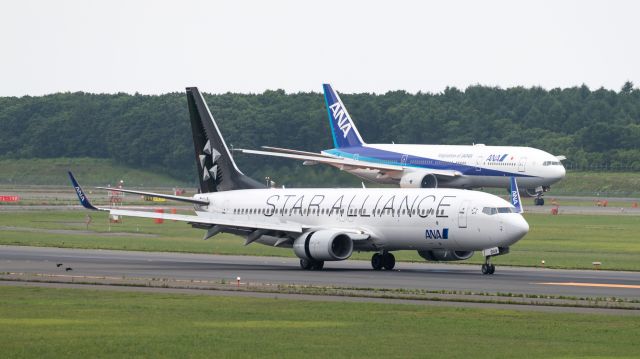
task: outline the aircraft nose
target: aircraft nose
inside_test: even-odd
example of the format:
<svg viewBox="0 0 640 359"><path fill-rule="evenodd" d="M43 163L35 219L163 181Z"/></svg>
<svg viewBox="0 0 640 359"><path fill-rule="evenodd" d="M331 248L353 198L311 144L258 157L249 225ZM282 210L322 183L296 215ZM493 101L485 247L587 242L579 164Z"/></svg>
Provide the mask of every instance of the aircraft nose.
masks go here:
<svg viewBox="0 0 640 359"><path fill-rule="evenodd" d="M562 165L558 166L556 166L556 176L559 180L564 178L566 174L566 170L564 166Z"/></svg>
<svg viewBox="0 0 640 359"><path fill-rule="evenodd" d="M518 215L512 217L509 223L509 228L508 233L511 238L513 244L522 238L527 234L529 230L529 226L527 222L522 215Z"/></svg>

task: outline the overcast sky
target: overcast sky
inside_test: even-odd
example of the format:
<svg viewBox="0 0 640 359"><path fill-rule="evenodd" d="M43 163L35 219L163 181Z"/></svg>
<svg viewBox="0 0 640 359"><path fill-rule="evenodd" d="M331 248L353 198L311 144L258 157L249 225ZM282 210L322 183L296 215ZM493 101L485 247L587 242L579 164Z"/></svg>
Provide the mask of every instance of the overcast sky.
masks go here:
<svg viewBox="0 0 640 359"><path fill-rule="evenodd" d="M640 86L640 1L476 1L337 1L331 0L309 1L136 1L132 0L86 1L20 1L4 1L0 7L0 96L38 95L63 91L118 92L153 94L181 91L187 86L198 86L205 92L262 92L266 89L283 89L288 92L307 91L321 92L321 83L330 82L340 92L383 92L399 89L415 92L439 92L449 85L464 88L473 84L507 87L519 86L568 87L586 84L593 89L601 87L617 90L628 80Z"/></svg>

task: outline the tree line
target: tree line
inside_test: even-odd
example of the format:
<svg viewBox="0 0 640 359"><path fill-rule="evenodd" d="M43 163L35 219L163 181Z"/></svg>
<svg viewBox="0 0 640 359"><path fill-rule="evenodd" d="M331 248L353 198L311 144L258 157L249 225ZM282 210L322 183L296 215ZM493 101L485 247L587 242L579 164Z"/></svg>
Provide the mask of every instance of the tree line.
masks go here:
<svg viewBox="0 0 640 359"><path fill-rule="evenodd" d="M565 164L570 168L601 168L640 171L640 91L628 82L618 91L603 89L592 90L585 86L552 89L515 87L506 89L483 86L471 86L463 90L451 86L440 93L408 93L404 91L391 91L384 94L345 94L341 96L366 143L472 144L532 146L567 158ZM81 157L110 158L121 164L162 172L184 181L195 182L195 163L185 94L179 92L159 95L124 94L95 94L78 92L53 94L44 96L0 97L0 158L36 158ZM282 89L258 94L204 94L229 146L257 149L264 145L316 151L333 147L323 96L319 93L285 93ZM245 173L259 179L269 176L279 183L295 186L357 184L358 180L332 169L318 166L308 168L295 161L237 154L235 158Z"/></svg>

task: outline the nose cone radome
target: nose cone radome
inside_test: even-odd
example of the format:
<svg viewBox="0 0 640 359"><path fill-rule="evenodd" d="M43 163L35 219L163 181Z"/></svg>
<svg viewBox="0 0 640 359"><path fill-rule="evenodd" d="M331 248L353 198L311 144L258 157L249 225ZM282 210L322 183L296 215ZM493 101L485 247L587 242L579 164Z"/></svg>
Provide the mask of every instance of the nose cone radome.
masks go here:
<svg viewBox="0 0 640 359"><path fill-rule="evenodd" d="M546 185L550 185L556 183L560 181L564 178L566 174L566 170L564 166L560 164L561 165L556 165L545 167L544 175L546 179Z"/></svg>
<svg viewBox="0 0 640 359"><path fill-rule="evenodd" d="M518 215L512 217L509 223L509 227L508 232L510 238L513 243L517 242L527 234L529 230L529 226L527 222L522 215Z"/></svg>
<svg viewBox="0 0 640 359"><path fill-rule="evenodd" d="M557 181L561 180L565 177L566 173L566 169L565 168L562 164L558 166L554 166L554 177L556 180Z"/></svg>

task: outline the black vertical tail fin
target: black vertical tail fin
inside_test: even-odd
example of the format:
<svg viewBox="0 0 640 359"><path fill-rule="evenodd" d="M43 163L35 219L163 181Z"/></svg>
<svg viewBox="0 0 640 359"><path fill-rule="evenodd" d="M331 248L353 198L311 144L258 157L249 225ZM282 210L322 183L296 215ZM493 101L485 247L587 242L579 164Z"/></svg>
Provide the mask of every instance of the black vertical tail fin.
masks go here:
<svg viewBox="0 0 640 359"><path fill-rule="evenodd" d="M213 117L197 87L187 87L186 92L195 151L195 155L201 193L224 191L241 189L262 188L267 187L245 175L238 169Z"/></svg>

